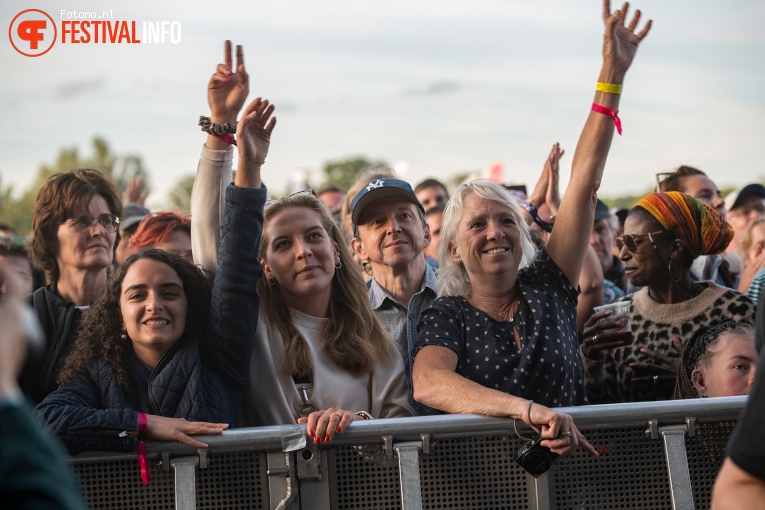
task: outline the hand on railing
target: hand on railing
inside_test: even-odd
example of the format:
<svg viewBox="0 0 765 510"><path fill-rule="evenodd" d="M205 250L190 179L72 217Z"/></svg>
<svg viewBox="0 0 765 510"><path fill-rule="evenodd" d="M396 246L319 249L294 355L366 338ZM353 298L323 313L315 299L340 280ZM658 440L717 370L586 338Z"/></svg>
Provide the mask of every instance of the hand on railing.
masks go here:
<svg viewBox="0 0 765 510"><path fill-rule="evenodd" d="M147 414L147 426L146 437L155 440L177 441L198 448L206 448L208 445L189 436L194 435L219 435L224 430L228 429L228 424L202 422L190 422L185 419L179 418L171 418L160 416Z"/></svg>
<svg viewBox="0 0 765 510"><path fill-rule="evenodd" d="M297 419L298 424L307 424L307 432L309 436L314 438L314 443L318 445L322 442L327 443L331 441L335 434L338 434L345 430L352 421L364 418L351 411L331 407L325 410L316 411L312 413L306 418L301 417Z"/></svg>
<svg viewBox="0 0 765 510"><path fill-rule="evenodd" d="M534 428L541 427L540 434L543 440L540 444L548 448L554 453L561 455L573 454L579 446L591 456L598 456L597 452L575 425L573 419L570 415L556 411L540 404L531 404L529 408L527 424Z"/></svg>

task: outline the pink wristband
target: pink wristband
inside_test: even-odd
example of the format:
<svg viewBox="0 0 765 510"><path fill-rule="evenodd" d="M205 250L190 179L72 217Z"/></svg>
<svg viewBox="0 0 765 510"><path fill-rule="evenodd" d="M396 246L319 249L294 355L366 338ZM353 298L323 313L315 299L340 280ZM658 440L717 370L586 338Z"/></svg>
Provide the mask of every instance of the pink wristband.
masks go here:
<svg viewBox="0 0 765 510"><path fill-rule="evenodd" d="M138 412L138 433L139 431L138 441L136 445L136 450L137 460L140 467L141 477L143 484L146 485L151 481L151 475L144 442L143 443L142 435L147 432L148 426L148 420L146 414Z"/></svg>
<svg viewBox="0 0 765 510"><path fill-rule="evenodd" d="M621 121L618 115L618 111L614 110L598 104L594 103L592 105L592 111L612 117L618 134L622 136L622 130Z"/></svg>
<svg viewBox="0 0 765 510"><path fill-rule="evenodd" d="M237 144L233 135L229 134L224 134L208 133L212 136L222 140L225 142L236 146Z"/></svg>

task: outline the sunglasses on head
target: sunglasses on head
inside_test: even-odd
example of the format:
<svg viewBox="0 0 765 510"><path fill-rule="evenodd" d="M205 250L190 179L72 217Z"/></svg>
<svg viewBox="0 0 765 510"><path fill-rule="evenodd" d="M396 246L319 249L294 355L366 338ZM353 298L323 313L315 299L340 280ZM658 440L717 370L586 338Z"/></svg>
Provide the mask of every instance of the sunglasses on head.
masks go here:
<svg viewBox="0 0 765 510"><path fill-rule="evenodd" d="M629 252L634 253L638 252L638 245L635 240L645 237L647 237L655 249L658 250L652 236L668 232L666 229L662 231L644 234L625 234L621 237L616 238L616 245L619 250L626 246Z"/></svg>
<svg viewBox="0 0 765 510"><path fill-rule="evenodd" d="M675 172L658 172L660 173L656 173L656 183L655 192L659 193L663 190L661 189L663 181L672 176L675 175Z"/></svg>
<svg viewBox="0 0 765 510"><path fill-rule="evenodd" d="M314 197L318 197L313 189L307 189L305 190L299 191L291 194L286 197L288 199L298 196L307 195L313 195ZM282 199L275 199L273 200L269 200L265 202L264 207L267 207L276 203Z"/></svg>

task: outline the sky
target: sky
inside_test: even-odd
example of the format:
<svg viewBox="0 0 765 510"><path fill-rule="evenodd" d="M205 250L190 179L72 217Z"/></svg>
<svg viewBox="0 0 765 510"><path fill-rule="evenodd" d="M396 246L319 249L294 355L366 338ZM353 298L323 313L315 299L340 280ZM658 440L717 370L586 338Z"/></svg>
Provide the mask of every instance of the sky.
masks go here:
<svg viewBox="0 0 765 510"><path fill-rule="evenodd" d="M118 155L140 154L150 174L150 206L165 207L169 190L183 177L194 173L205 135L197 125L199 115L210 115L206 99L207 81L222 58L225 38L244 46L246 66L251 77L250 98L267 97L276 105L277 125L262 176L269 187L283 192L293 176L307 172L312 183L321 183L321 166L327 161L358 155L395 164L413 184L427 177L447 179L455 173L503 163L505 182L534 185L552 144L558 141L566 151L560 172L565 187L575 144L590 108L600 64L603 31L600 0L492 1L417 0L376 2L365 0L230 0L226 2L41 0L36 2L3 2L0 6L3 35L0 44L0 182L19 191L28 188L41 164L53 162L60 149L74 146L87 155L93 136L103 136ZM599 195L605 197L641 192L651 186L656 175L686 163L706 171L719 186L736 186L765 177L761 153L765 136L765 3L760 0L645 0L634 5L655 22L626 78L620 110L625 133L614 140ZM67 12L112 11L112 21L136 21L140 39L143 22L177 21L182 33L178 44L61 44L61 18L62 5ZM17 52L8 38L13 17L29 7L46 11L59 27L58 39L49 52L33 59Z"/></svg>

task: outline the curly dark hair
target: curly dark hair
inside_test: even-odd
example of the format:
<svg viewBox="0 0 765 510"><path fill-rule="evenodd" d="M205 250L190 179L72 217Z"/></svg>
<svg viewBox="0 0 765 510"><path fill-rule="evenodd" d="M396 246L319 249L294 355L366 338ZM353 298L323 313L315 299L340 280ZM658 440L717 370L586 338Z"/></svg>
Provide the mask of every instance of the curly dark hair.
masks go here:
<svg viewBox="0 0 765 510"><path fill-rule="evenodd" d="M105 288L99 297L83 315L71 353L66 359L58 378L59 384L65 384L71 381L91 363L97 359L104 359L112 368L121 387L128 388L129 378L127 371L128 357L132 349L129 338L122 340L123 324L120 301L123 280L132 265L139 260L148 259L164 263L172 268L181 279L187 300L186 324L181 341L188 335L197 335L206 336L210 302L210 288L201 270L179 255L161 250L150 248L145 248L130 256L109 279Z"/></svg>
<svg viewBox="0 0 765 510"><path fill-rule="evenodd" d="M29 250L33 263L44 272L50 281L55 282L59 279L59 270L56 259L56 254L58 247L56 235L59 225L74 215L74 211L82 207L86 207L94 196L99 195L103 197L112 213L119 217L122 217L122 196L118 188L107 178L97 170L87 169L76 169L69 172L54 174L46 182L39 191L33 211L32 238L29 245ZM114 242L119 243L119 232Z"/></svg>

